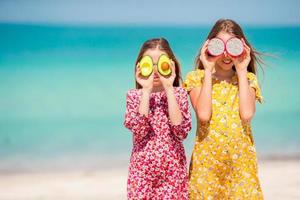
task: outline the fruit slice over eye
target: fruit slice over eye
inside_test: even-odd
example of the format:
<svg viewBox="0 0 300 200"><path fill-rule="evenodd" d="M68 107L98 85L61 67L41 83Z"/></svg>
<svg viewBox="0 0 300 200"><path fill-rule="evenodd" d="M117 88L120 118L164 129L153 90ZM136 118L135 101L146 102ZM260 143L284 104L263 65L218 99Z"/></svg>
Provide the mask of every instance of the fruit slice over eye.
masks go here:
<svg viewBox="0 0 300 200"><path fill-rule="evenodd" d="M218 38L214 38L210 40L208 44L208 53L212 56L218 56L222 54L225 50L225 46L223 40L222 40Z"/></svg>
<svg viewBox="0 0 300 200"><path fill-rule="evenodd" d="M158 64L158 71L161 75L166 76L170 75L172 71L171 68L171 61L169 57L167 55L163 54L159 57Z"/></svg>
<svg viewBox="0 0 300 200"><path fill-rule="evenodd" d="M153 71L153 62L151 57L149 56L144 56L140 61L139 66L141 70L141 75L145 77L146 77L150 76Z"/></svg>
<svg viewBox="0 0 300 200"><path fill-rule="evenodd" d="M234 57L237 57L241 55L244 51L244 45L242 41L238 38L234 37L234 38L229 39L226 44L226 50L228 54Z"/></svg>

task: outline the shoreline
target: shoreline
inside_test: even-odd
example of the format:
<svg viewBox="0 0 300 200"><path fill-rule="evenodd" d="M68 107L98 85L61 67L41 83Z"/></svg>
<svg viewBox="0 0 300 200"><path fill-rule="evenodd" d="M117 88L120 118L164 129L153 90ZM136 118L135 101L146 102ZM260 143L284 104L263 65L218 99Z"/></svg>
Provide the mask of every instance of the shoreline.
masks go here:
<svg viewBox="0 0 300 200"><path fill-rule="evenodd" d="M120 166L122 167L116 167L100 169L60 171L12 173L8 174L4 173L0 173L0 199L13 200L41 200L60 199L65 200L69 199L76 200L83 200L87 199L91 200L102 199L109 200L126 199L127 167ZM259 161L259 175L265 199L269 199L276 200L283 199L287 200L300 199L300 192L299 188L300 178L300 159L292 159L284 160L274 159L272 160L268 159Z"/></svg>
<svg viewBox="0 0 300 200"><path fill-rule="evenodd" d="M47 172L56 173L64 172L91 171L103 171L112 169L117 170L121 168L129 168L130 156L131 155L127 154L122 156L118 155L113 155L105 157L100 158L95 156L89 157L62 157L54 159L33 159L29 160L29 159L24 160L19 158L8 160L6 159L0 160L0 175L8 174L39 173L49 173ZM257 156L258 164L268 162L284 161L291 162L289 161L295 162L300 161L300 153L295 153L293 154L261 154ZM188 166L190 161L190 156L187 156L187 160ZM76 162L76 165L73 163Z"/></svg>

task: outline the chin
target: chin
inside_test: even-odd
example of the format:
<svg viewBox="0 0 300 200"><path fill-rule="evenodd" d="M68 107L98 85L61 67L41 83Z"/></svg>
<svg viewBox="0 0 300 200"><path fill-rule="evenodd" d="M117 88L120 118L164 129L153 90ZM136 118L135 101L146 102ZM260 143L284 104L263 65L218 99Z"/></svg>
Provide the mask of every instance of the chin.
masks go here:
<svg viewBox="0 0 300 200"><path fill-rule="evenodd" d="M153 85L153 87L161 87L163 85L159 82L155 82L154 80Z"/></svg>

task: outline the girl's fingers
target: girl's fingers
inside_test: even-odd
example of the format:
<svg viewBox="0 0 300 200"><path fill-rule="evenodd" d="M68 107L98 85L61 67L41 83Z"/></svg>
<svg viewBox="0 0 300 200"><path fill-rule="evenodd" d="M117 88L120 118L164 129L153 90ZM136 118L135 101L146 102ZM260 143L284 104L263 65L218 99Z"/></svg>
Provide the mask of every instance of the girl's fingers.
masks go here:
<svg viewBox="0 0 300 200"><path fill-rule="evenodd" d="M245 45L245 49L249 51L251 51L251 48L249 46Z"/></svg>
<svg viewBox="0 0 300 200"><path fill-rule="evenodd" d="M248 56L250 57L250 54L251 50L247 45L245 49L246 50L246 54L245 57L249 57Z"/></svg>
<svg viewBox="0 0 300 200"><path fill-rule="evenodd" d="M207 39L204 44L203 46L208 46L208 44L210 40L208 39Z"/></svg>
<svg viewBox="0 0 300 200"><path fill-rule="evenodd" d="M149 77L151 79L153 79L154 75L154 71L153 70Z"/></svg>
<svg viewBox="0 0 300 200"><path fill-rule="evenodd" d="M234 60L236 59L229 54L226 55L232 60Z"/></svg>
<svg viewBox="0 0 300 200"><path fill-rule="evenodd" d="M136 73L139 72L140 72L140 66L139 68L140 63L139 62L136 64L136 68L134 69L136 69Z"/></svg>
<svg viewBox="0 0 300 200"><path fill-rule="evenodd" d="M207 47L204 47L201 51L201 53L199 59L203 62L206 60L208 60Z"/></svg>
<svg viewBox="0 0 300 200"><path fill-rule="evenodd" d="M173 73L175 73L175 64L173 60L171 58L170 60L171 74L172 77Z"/></svg>
<svg viewBox="0 0 300 200"><path fill-rule="evenodd" d="M230 55L227 56L232 60L235 65L238 60L238 58L233 57Z"/></svg>
<svg viewBox="0 0 300 200"><path fill-rule="evenodd" d="M136 77L139 77L139 75L141 71L142 70L138 67L137 69L136 67Z"/></svg>
<svg viewBox="0 0 300 200"><path fill-rule="evenodd" d="M245 42L244 38L241 38L242 42L243 42L244 46L247 46L246 42Z"/></svg>
<svg viewBox="0 0 300 200"><path fill-rule="evenodd" d="M141 69L139 68L137 68L136 73L136 78L138 82L142 80L143 78L141 75Z"/></svg>
<svg viewBox="0 0 300 200"><path fill-rule="evenodd" d="M248 46L243 38L241 38L241 39L243 43L245 48L250 50L250 47Z"/></svg>
<svg viewBox="0 0 300 200"><path fill-rule="evenodd" d="M173 60L171 60L171 68L172 72L171 76L175 77L176 75L176 73L175 64Z"/></svg>
<svg viewBox="0 0 300 200"><path fill-rule="evenodd" d="M171 69L174 70L175 68L175 63L172 59L171 61Z"/></svg>
<svg viewBox="0 0 300 200"><path fill-rule="evenodd" d="M203 54L203 56L205 52L206 53L208 46L209 40L206 40L206 41L202 47L201 50L201 54Z"/></svg>
<svg viewBox="0 0 300 200"><path fill-rule="evenodd" d="M244 39L245 38L241 38L242 41L244 45L245 52L242 56L242 59L244 59L248 57L249 56L250 56L251 49L246 43Z"/></svg>

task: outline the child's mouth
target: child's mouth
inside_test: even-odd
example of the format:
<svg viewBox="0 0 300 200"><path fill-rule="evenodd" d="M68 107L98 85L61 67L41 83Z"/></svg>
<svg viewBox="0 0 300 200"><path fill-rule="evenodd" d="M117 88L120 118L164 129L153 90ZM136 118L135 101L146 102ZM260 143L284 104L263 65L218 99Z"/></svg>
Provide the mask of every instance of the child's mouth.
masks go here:
<svg viewBox="0 0 300 200"><path fill-rule="evenodd" d="M223 59L223 63L225 64L229 64L233 61L230 59Z"/></svg>

